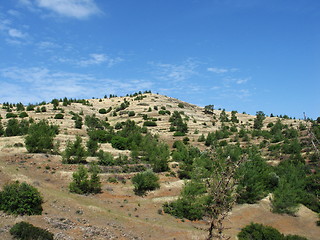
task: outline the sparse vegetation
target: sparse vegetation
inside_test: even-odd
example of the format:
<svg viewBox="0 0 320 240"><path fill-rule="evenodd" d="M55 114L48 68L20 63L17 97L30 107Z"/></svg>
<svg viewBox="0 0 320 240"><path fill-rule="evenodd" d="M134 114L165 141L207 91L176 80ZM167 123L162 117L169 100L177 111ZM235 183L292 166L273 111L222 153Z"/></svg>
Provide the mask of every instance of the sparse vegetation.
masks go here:
<svg viewBox="0 0 320 240"><path fill-rule="evenodd" d="M39 187L47 202L44 206L47 224L51 225L51 221L69 222L69 219L53 219L51 214L60 211L68 211L73 220L73 213L84 216L76 218L82 224L91 219L96 208L105 207L115 218L117 214L143 219L147 225L152 220L153 225L166 219L169 223L173 218L165 217L166 213L181 219L177 224L191 225L189 221L202 220L196 223L204 230L204 221L209 222L208 240L215 236L222 239L224 227L223 221L235 203L244 205L238 208L240 212L249 209L266 215L281 214L277 219L285 219L305 220L307 217L296 212L303 205L315 212L320 214L319 159L320 117L315 121L311 119L304 120L292 119L286 115L269 117L260 111L254 116L240 114L236 111L214 110L214 105L209 105L202 109L164 96L139 92L125 97L112 96L87 100L64 99L54 99L49 103L44 102L27 105L6 103L2 105L0 120L1 179L5 184L8 180L19 179ZM248 226L240 232L246 232L251 239L261 239L261 236L272 239L305 239L295 235L286 236L264 226ZM5 186L0 194L0 205L4 212L12 214L30 214L19 210L4 211L2 197ZM8 205L15 204L20 187L16 186L11 192L15 194ZM132 188L138 197L125 192ZM262 207L268 200L271 211ZM233 167L244 159L246 160L239 168ZM103 232L96 226L92 226L92 231ZM54 186L54 199L48 192ZM62 201L60 193L71 198ZM152 200L153 207L144 215ZM151 196L140 198L152 190ZM243 218L247 221L251 217L244 214ZM78 203L71 207L67 203L75 203L75 199ZM304 229L314 228L309 226L299 226ZM83 203L91 206L82 209ZM61 156L63 163L75 165L61 165ZM102 195L92 195L103 191ZM70 226L80 224L75 221ZM161 178L161 190L155 192L160 186ZM239 229L237 223L231 222ZM44 107L47 113L41 112ZM31 221L38 225L37 220ZM313 144L310 136L314 137ZM66 189L74 194L67 193Z"/></svg>

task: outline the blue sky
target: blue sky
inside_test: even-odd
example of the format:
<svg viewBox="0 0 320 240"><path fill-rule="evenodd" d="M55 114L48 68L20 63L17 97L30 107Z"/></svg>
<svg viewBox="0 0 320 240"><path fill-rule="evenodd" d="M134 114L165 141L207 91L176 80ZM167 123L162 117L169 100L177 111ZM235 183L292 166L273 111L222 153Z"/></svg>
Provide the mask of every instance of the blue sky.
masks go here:
<svg viewBox="0 0 320 240"><path fill-rule="evenodd" d="M216 108L221 108L254 114L260 110L277 115L284 114L302 119L304 111L310 117L316 119L320 114L320 102L319 98L320 78L320 1L315 0L133 0L7 0L0 2L0 102L14 102L33 103L60 97L85 98L100 97L111 94L123 95L141 90L149 90L202 106L214 104Z"/></svg>

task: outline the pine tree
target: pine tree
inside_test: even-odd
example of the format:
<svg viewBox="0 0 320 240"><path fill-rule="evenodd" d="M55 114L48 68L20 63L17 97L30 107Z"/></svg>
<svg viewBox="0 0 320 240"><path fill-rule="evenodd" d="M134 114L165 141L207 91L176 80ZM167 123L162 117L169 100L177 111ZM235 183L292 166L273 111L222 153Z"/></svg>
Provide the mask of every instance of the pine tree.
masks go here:
<svg viewBox="0 0 320 240"><path fill-rule="evenodd" d="M85 149L82 144L82 140L80 136L77 136L75 142L68 141L67 144L67 146L63 154L63 163L73 164L76 163L85 163L86 161L86 153Z"/></svg>

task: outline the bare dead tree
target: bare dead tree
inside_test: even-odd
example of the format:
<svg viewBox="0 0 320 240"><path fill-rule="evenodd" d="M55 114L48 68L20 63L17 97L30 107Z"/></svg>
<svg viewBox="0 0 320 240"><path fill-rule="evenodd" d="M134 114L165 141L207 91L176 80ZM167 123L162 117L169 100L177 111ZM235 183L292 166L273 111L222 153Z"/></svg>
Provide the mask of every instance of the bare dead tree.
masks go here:
<svg viewBox="0 0 320 240"><path fill-rule="evenodd" d="M216 239L230 239L230 237L225 236L223 232L226 228L223 223L224 219L228 216L228 214L232 209L236 202L237 195L236 190L237 180L235 179L235 175L236 171L241 164L246 160L243 158L238 161L234 162L228 157L224 163L217 164L219 165L214 171L211 178L206 180L206 184L208 196L210 200L206 207L206 214L208 218L209 223L208 234L207 240Z"/></svg>
<svg viewBox="0 0 320 240"><path fill-rule="evenodd" d="M319 145L320 147L320 142L315 135L312 130L312 124L308 124L310 125L307 128L307 132L309 140L314 150L314 152L318 155L316 156L320 156L320 152L318 148ZM307 123L308 120L305 113L304 114L304 119ZM319 165L320 163L320 158L318 163Z"/></svg>

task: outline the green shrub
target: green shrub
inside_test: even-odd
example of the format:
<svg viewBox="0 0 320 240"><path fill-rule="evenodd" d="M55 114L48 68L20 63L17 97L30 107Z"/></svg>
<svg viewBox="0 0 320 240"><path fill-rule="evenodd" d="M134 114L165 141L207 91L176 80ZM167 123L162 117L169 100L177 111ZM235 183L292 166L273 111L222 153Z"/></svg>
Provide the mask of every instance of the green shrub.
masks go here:
<svg viewBox="0 0 320 240"><path fill-rule="evenodd" d="M46 112L47 110L45 106L42 106L40 110L42 111L40 112Z"/></svg>
<svg viewBox="0 0 320 240"><path fill-rule="evenodd" d="M265 118L265 114L261 111L258 111L256 114L256 118L254 120L254 129L261 129L263 126L263 122Z"/></svg>
<svg viewBox="0 0 320 240"><path fill-rule="evenodd" d="M41 205L44 202L38 190L32 186L24 182L20 184L18 181L4 186L3 190L0 194L0 210L10 214L31 215L41 215L43 209Z"/></svg>
<svg viewBox="0 0 320 240"><path fill-rule="evenodd" d="M99 113L102 114L106 114L107 112L108 111L104 108L100 109L99 108Z"/></svg>
<svg viewBox="0 0 320 240"><path fill-rule="evenodd" d="M134 184L134 192L138 195L143 195L147 192L146 191L154 190L160 188L159 182L159 177L154 173L150 171L144 171L146 172L139 173L135 175L132 179L132 183Z"/></svg>
<svg viewBox="0 0 320 240"><path fill-rule="evenodd" d="M274 212L282 214L283 213L290 214L294 214L298 208L298 207L306 193L305 189L306 185L306 173L305 164L300 162L295 162L291 160L287 160L282 162L277 166L276 171L277 175L280 177L279 184L273 193L273 197L271 201L273 210Z"/></svg>
<svg viewBox="0 0 320 240"><path fill-rule="evenodd" d="M21 132L20 126L19 125L19 121L16 119L11 119L7 122L7 126L5 132L4 131L6 137L15 136L22 135Z"/></svg>
<svg viewBox="0 0 320 240"><path fill-rule="evenodd" d="M177 131L172 135L175 136L185 136L185 133L183 132Z"/></svg>
<svg viewBox="0 0 320 240"><path fill-rule="evenodd" d="M0 120L0 137L4 135L5 132L2 124Z"/></svg>
<svg viewBox="0 0 320 240"><path fill-rule="evenodd" d="M55 119L63 119L64 117L64 115L60 113L59 113L55 115L54 118Z"/></svg>
<svg viewBox="0 0 320 240"><path fill-rule="evenodd" d="M58 126L50 125L45 121L44 120L37 123L32 124L29 129L28 134L25 139L25 144L28 151L28 152L33 153L46 153L50 151L54 147L53 142L54 138L58 132Z"/></svg>
<svg viewBox="0 0 320 240"><path fill-rule="evenodd" d="M32 239L41 240L53 240L54 235L50 232L41 228L33 226L32 224L25 222L21 222L16 224L10 229L10 233L14 238L22 240L34 240Z"/></svg>
<svg viewBox="0 0 320 240"><path fill-rule="evenodd" d="M19 114L19 118L23 118L28 117L28 114L26 112L22 112Z"/></svg>
<svg viewBox="0 0 320 240"><path fill-rule="evenodd" d="M237 170L237 177L239 177L239 182L237 188L238 197L237 198L237 202L241 204L246 203L252 204L256 202L266 196L278 183L278 176L274 173L269 165L260 157L246 162Z"/></svg>
<svg viewBox="0 0 320 240"><path fill-rule="evenodd" d="M81 194L96 193L100 193L101 191L101 186L100 177L98 176L98 172L96 168L93 168L93 171L91 175L91 178L89 179L88 171L84 166L80 165L77 171L73 173L73 180L69 185L69 190L74 193Z"/></svg>
<svg viewBox="0 0 320 240"><path fill-rule="evenodd" d="M284 237L284 240L309 240L307 238L297 235L288 235Z"/></svg>
<svg viewBox="0 0 320 240"><path fill-rule="evenodd" d="M143 125L144 126L152 127L153 126L157 126L157 123L154 121L145 121Z"/></svg>
<svg viewBox="0 0 320 240"><path fill-rule="evenodd" d="M91 116L87 115L86 115L85 119L85 123L91 131L91 129L98 129L102 130L106 127L106 123L103 121L99 119L94 115Z"/></svg>
<svg viewBox="0 0 320 240"><path fill-rule="evenodd" d="M242 229L240 233L237 235L239 240L281 240L285 237L276 229L268 226L264 226L261 224L251 223L251 224Z"/></svg>
<svg viewBox="0 0 320 240"><path fill-rule="evenodd" d="M100 150L97 155L99 160L99 163L100 165L111 166L115 165L115 161L113 156L112 154L108 152L104 152L103 150Z"/></svg>
<svg viewBox="0 0 320 240"><path fill-rule="evenodd" d="M33 111L35 106L31 104L29 104L26 109L28 111Z"/></svg>
<svg viewBox="0 0 320 240"><path fill-rule="evenodd" d="M89 156L96 156L96 153L99 147L98 143L97 141L90 138L86 144L87 150L87 154L88 152Z"/></svg>
<svg viewBox="0 0 320 240"><path fill-rule="evenodd" d="M111 144L113 148L121 150L124 150L128 148L128 142L127 138L119 136L114 136L111 141Z"/></svg>
<svg viewBox="0 0 320 240"><path fill-rule="evenodd" d="M75 121L75 128L79 129L83 129L82 128L83 123L82 118L77 118Z"/></svg>
<svg viewBox="0 0 320 240"><path fill-rule="evenodd" d="M190 220L199 220L203 218L205 211L205 207L206 199L203 195L205 191L204 185L202 183L194 181L189 181L191 182L186 183L184 187L181 192L180 196L177 200L170 203L165 203L163 206L164 212L177 217L182 218L186 218Z"/></svg>
<svg viewBox="0 0 320 240"><path fill-rule="evenodd" d="M9 112L9 113L6 114L6 118L17 118L18 117L17 114Z"/></svg>
<svg viewBox="0 0 320 240"><path fill-rule="evenodd" d="M111 141L112 137L112 135L106 131L104 130L92 130L88 132L88 134L90 138L91 139L96 141L100 143L105 143Z"/></svg>
<svg viewBox="0 0 320 240"><path fill-rule="evenodd" d="M169 120L170 124L171 122L170 131L175 131L179 133L184 133L184 134L188 132L188 128L187 123L184 122L181 115L181 112L175 111L174 112L170 118ZM175 136L179 136L181 135L177 135ZM183 134L182 136L184 136Z"/></svg>
<svg viewBox="0 0 320 240"><path fill-rule="evenodd" d="M265 226L261 224L254 223L250 223L252 224L248 225L242 229L240 233L237 235L239 240L306 240L308 239L297 235L289 235L285 236L278 231L278 230L274 228L269 226Z"/></svg>
<svg viewBox="0 0 320 240"><path fill-rule="evenodd" d="M199 135L198 142L205 142L206 140L205 136L202 134L200 137Z"/></svg>
<svg viewBox="0 0 320 240"><path fill-rule="evenodd" d="M129 117L135 116L135 112L133 111L129 111L128 114Z"/></svg>
<svg viewBox="0 0 320 240"><path fill-rule="evenodd" d="M63 154L62 162L65 163L70 164L85 163L86 161L86 152L83 146L82 145L82 141L81 137L77 136L75 141L74 142L68 141L67 144L66 148Z"/></svg>

